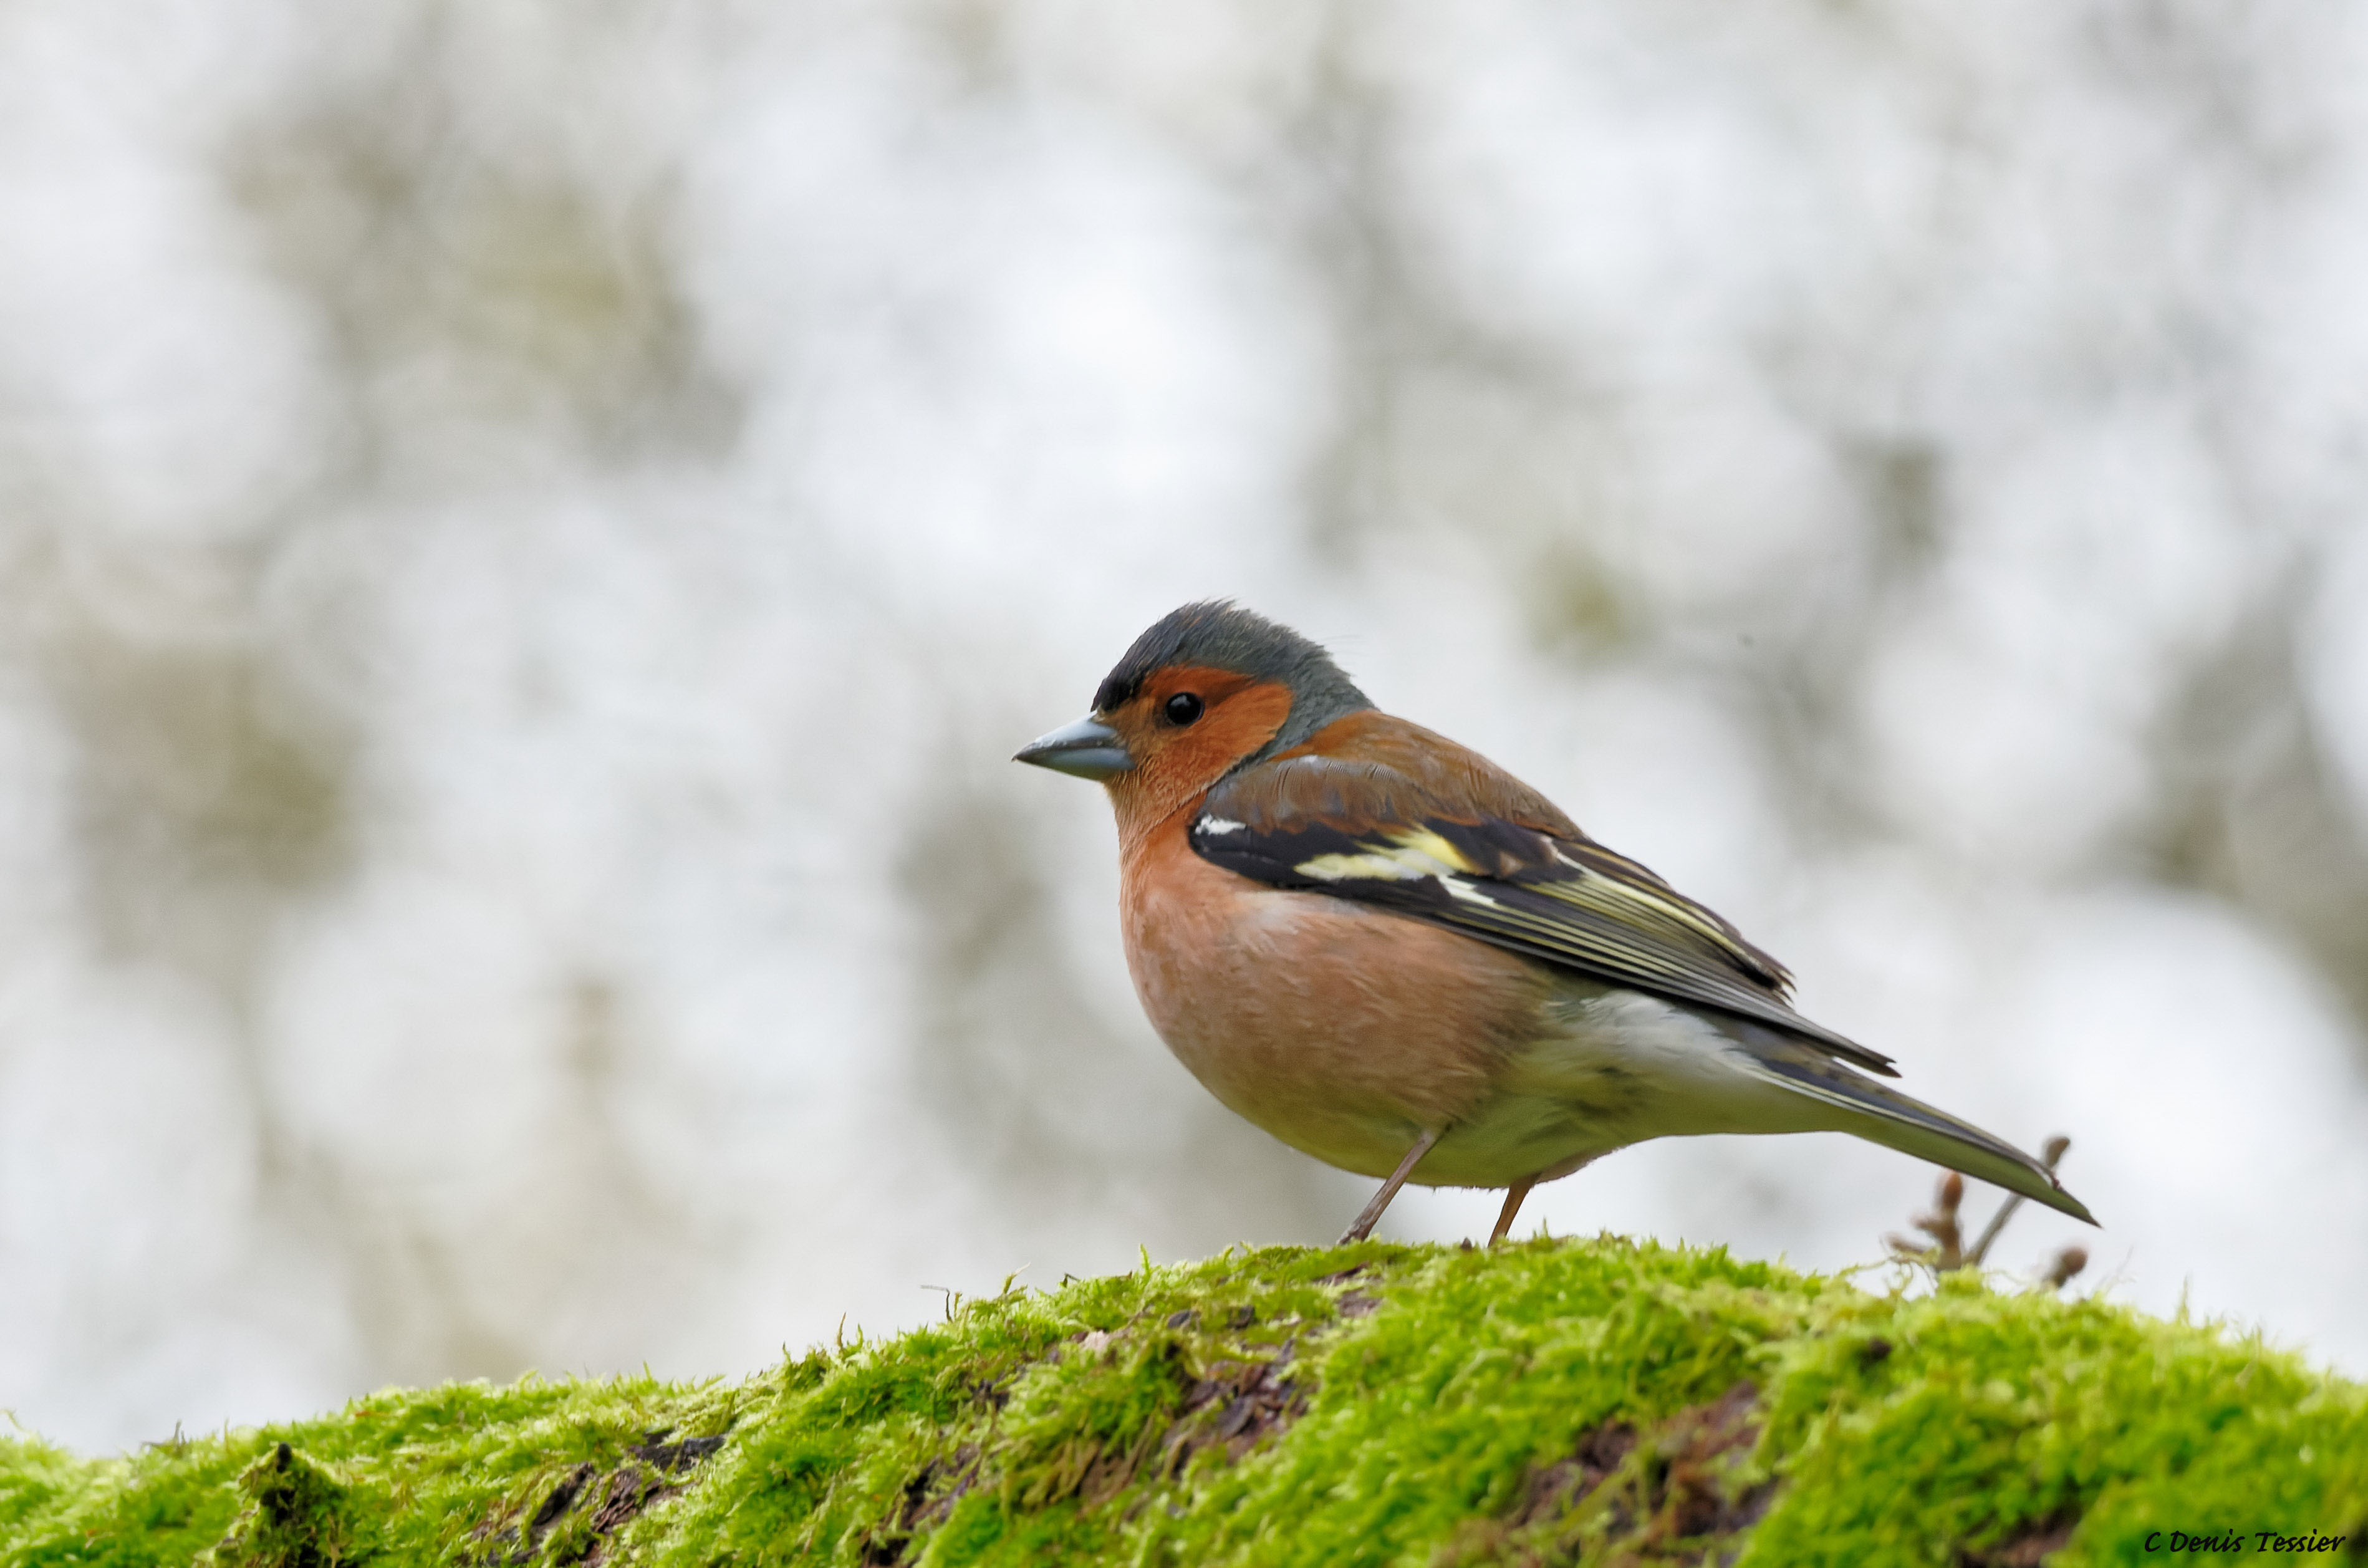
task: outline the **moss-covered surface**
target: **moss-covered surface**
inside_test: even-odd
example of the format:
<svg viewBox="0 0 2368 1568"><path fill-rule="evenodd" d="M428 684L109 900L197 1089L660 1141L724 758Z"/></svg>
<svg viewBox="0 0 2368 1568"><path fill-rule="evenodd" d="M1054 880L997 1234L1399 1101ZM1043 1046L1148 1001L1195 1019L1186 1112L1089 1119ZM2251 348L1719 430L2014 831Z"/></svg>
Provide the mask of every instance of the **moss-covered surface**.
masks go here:
<svg viewBox="0 0 2368 1568"><path fill-rule="evenodd" d="M1935 1294L1889 1296L1723 1255L1603 1239L1472 1251L1368 1244L1334 1251L1272 1249L956 1305L939 1326L803 1357L741 1384L668 1385L646 1379L386 1391L326 1417L92 1460L28 1439L0 1441L0 1567L162 1564L828 1563L1441 1564L1735 1561L1749 1563L2083 1563L2169 1560L2173 1539L2242 1532L2242 1551L2344 1537L2315 1560L2368 1562L2368 1391L2228 1333L1952 1277Z"/></svg>

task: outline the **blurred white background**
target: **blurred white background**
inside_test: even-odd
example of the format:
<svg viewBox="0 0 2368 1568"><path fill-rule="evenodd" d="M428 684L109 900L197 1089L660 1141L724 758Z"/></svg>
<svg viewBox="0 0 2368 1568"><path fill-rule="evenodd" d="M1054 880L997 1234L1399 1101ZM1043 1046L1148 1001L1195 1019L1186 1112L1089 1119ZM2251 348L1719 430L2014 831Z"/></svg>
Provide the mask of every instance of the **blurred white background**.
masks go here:
<svg viewBox="0 0 2368 1568"><path fill-rule="evenodd" d="M0 1404L45 1435L93 1449L319 1409L383 1382L564 1370L741 1373L818 1337L934 1317L941 1298L1258 1243L1328 1241L1368 1190L1235 1124L1168 1059L1137 1013L1116 938L1113 837L1098 790L1005 760L1071 717L1140 627L1186 598L1227 594L1328 642L1377 701L1492 755L1791 962L1810 1014L1900 1057L1907 1087L2030 1147L2058 1130L2103 1233L2027 1214L2000 1249L2013 1268L2085 1238L2090 1289L2256 1324L2328 1364L2368 1360L2368 22L2347 7L2113 0L1384 4L435 0L21 0L0 9ZM1629 1152L1531 1199L1524 1227L1641 1232L1823 1267L1869 1262L1931 1193L1930 1167L1839 1137L1681 1142ZM1408 1195L1389 1220L1408 1239L1486 1233L1493 1195Z"/></svg>

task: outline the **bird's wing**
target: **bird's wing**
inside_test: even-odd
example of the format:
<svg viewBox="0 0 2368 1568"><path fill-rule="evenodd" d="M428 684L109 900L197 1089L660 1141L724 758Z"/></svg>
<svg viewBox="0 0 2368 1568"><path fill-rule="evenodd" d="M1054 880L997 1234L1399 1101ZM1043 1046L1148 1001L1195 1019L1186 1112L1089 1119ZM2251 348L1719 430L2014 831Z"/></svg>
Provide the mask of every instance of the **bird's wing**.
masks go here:
<svg viewBox="0 0 2368 1568"><path fill-rule="evenodd" d="M1679 893L1647 869L1593 842L1549 802L1484 758L1409 722L1367 710L1340 720L1303 746L1242 770L1214 787L1188 831L1193 850L1212 864L1277 888L1315 890L1437 924L1582 975L1769 1024L1862 1068L1892 1077L1889 1059L1804 1018L1789 1006L1790 973L1714 913Z"/></svg>

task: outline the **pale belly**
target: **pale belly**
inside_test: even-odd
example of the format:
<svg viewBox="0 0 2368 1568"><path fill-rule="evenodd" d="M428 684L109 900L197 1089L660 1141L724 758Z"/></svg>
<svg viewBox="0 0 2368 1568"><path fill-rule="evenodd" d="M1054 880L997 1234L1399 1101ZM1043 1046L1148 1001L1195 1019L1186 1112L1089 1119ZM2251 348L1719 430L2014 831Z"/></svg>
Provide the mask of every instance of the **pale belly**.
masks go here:
<svg viewBox="0 0 2368 1568"><path fill-rule="evenodd" d="M1731 1066L1736 1045L1708 1021L1656 999L1566 976L1426 923L1315 894L1266 891L1208 867L1209 879L1160 904L1131 895L1125 913L1131 969L1151 1021L1178 1058L1222 1103L1283 1142L1341 1169L1386 1176L1425 1131L1447 1130L1411 1177L1420 1185L1499 1187L1565 1174L1601 1153L1657 1135L1804 1129L1791 1098Z"/></svg>

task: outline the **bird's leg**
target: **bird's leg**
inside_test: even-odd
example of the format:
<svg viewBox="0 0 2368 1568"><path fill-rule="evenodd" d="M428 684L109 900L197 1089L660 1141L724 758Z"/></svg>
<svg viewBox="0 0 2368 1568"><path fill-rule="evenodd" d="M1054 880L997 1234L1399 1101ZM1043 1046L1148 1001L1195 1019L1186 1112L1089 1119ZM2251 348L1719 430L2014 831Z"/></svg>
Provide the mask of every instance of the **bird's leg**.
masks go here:
<svg viewBox="0 0 2368 1568"><path fill-rule="evenodd" d="M1534 1184L1534 1177L1518 1181L1511 1186L1491 1234L1489 1245L1493 1246L1506 1238L1523 1201Z"/></svg>
<svg viewBox="0 0 2368 1568"><path fill-rule="evenodd" d="M1444 1130L1425 1131L1372 1199L1360 1212L1336 1245L1367 1240L1372 1228L1418 1162L1442 1136Z"/></svg>

